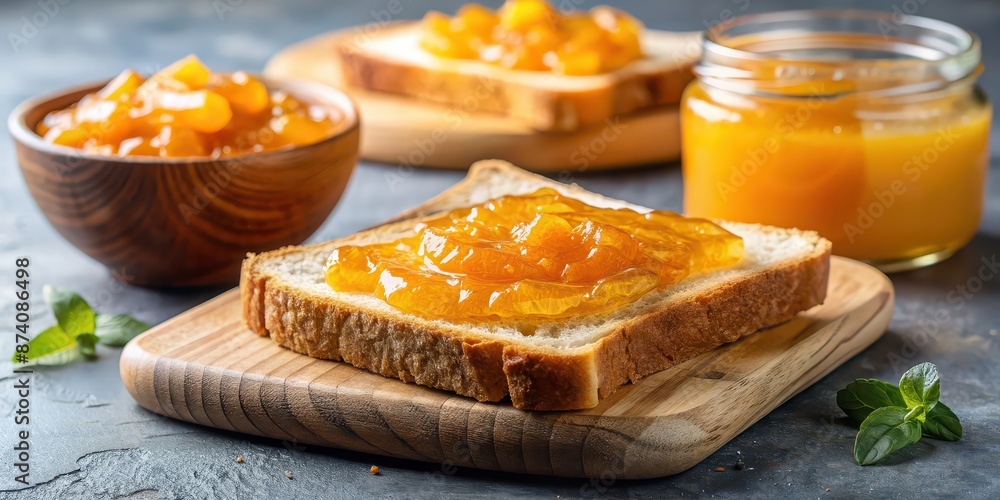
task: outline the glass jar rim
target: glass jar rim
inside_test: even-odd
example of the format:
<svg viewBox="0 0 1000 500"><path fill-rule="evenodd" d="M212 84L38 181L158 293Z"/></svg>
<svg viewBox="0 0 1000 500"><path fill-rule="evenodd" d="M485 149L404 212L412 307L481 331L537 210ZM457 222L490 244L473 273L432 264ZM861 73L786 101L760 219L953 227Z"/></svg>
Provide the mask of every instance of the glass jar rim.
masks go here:
<svg viewBox="0 0 1000 500"><path fill-rule="evenodd" d="M864 93L873 96L891 96L933 91L964 83L974 83L981 71L981 44L978 36L953 24L925 17L880 11L847 9L814 9L786 11L738 16L716 25L703 34L702 55L694 70L699 79L713 86L754 94L830 96ZM805 88L815 81L845 82L828 89Z"/></svg>

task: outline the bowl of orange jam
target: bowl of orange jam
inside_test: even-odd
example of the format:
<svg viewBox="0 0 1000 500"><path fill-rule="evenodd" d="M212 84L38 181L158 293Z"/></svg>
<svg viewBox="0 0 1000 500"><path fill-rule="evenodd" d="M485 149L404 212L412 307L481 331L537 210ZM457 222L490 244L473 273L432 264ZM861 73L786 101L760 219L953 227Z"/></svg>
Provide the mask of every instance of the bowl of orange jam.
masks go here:
<svg viewBox="0 0 1000 500"><path fill-rule="evenodd" d="M974 236L982 216L992 107L976 82L981 72L980 43L975 35L950 24L916 16L895 17L890 13L836 10L782 12L738 17L705 33L702 57L695 70L698 79L687 88L681 104L685 210L689 215L814 230L833 242L833 253L867 261L887 271L911 269L944 260Z"/></svg>
<svg viewBox="0 0 1000 500"><path fill-rule="evenodd" d="M317 83L260 78L244 72L214 73L191 55L146 78L129 69L101 85L89 85L24 101L11 114L8 122L25 182L42 212L59 233L85 253L106 265L114 276L130 284L150 286L184 286L235 283L245 254L303 242L324 222L338 201L358 159L359 119L353 102L339 91Z"/></svg>

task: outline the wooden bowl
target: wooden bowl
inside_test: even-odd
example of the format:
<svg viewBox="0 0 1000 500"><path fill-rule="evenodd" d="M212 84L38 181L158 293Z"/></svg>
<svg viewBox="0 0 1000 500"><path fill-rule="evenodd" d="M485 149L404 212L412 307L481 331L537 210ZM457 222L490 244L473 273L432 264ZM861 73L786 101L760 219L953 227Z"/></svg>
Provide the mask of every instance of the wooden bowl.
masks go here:
<svg viewBox="0 0 1000 500"><path fill-rule="evenodd" d="M269 88L284 90L303 102L334 108L344 119L330 137L314 144L217 159L197 158L117 157L87 154L77 149L48 143L34 132L35 126L48 112L65 108L104 85L90 85L28 100L13 109L8 122L25 182L41 210L56 230L83 252L107 266L115 277L130 284L170 287L237 283L242 260L248 252L258 252L303 242L324 222L339 200L359 157L359 117L354 103L344 93L318 83L261 78Z"/></svg>

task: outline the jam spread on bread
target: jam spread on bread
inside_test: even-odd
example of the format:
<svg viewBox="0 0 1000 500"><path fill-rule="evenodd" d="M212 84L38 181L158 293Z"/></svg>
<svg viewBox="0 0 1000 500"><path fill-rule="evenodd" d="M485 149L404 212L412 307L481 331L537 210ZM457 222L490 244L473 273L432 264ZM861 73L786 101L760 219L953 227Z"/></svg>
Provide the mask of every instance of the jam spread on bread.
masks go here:
<svg viewBox="0 0 1000 500"><path fill-rule="evenodd" d="M648 292L683 281L689 274L732 266L743 258L743 240L708 220L689 218L665 210L641 213L628 209L599 208L566 196L548 187L529 194L504 196L467 208L462 208L419 222L412 233L395 240L363 245L341 245L332 252L325 271L326 284L338 291L370 294L403 311L437 319L484 321L506 318L542 320L609 312L635 301Z"/></svg>
<svg viewBox="0 0 1000 500"><path fill-rule="evenodd" d="M566 75L594 75L614 70L643 57L640 41L642 25L638 20L621 11L605 6L596 7L588 11L561 12L544 0L508 0L497 12L477 4L466 4L452 17L433 11L424 16L421 47L438 57L479 60L510 69L553 72Z"/></svg>
<svg viewBox="0 0 1000 500"><path fill-rule="evenodd" d="M85 95L79 102L67 108L49 113L37 126L36 132L49 142L81 149L88 153L124 156L201 157L220 157L271 150L288 146L314 143L330 135L340 118L327 115L321 108L308 105L283 92L269 90L262 82L243 72L228 74L213 73L194 56L187 56L145 79L133 70L126 70L97 92Z"/></svg>

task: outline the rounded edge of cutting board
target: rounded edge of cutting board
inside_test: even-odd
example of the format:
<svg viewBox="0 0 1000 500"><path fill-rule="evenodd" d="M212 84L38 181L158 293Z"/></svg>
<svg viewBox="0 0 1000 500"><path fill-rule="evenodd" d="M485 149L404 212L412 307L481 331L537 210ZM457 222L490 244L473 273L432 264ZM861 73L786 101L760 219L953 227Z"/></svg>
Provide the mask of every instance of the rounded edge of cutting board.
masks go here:
<svg viewBox="0 0 1000 500"><path fill-rule="evenodd" d="M727 349L766 350L770 334L777 330L796 330L803 335L816 325L816 321L801 321L804 317L833 306L832 322L821 328L834 330L826 336L810 335L784 351L782 356L755 370L752 377L728 380L730 387L722 401L713 407L699 406L697 411L693 410L681 413L684 418L667 420L654 418L625 458L626 477L630 479L652 478L679 473L692 468L776 408L816 382L881 338L892 320L895 301L895 291L891 281L884 273L869 265L846 257L832 256L827 301L784 324L765 330L701 356L706 357ZM716 418L721 415L738 413L749 408L757 410L752 417L720 431ZM706 379L716 379L718 370L698 368L698 372ZM601 404L616 405L615 397L629 397L624 393L614 395ZM763 387L773 396L766 401L759 395ZM802 372L789 367L812 365ZM686 456L687 464L677 460L677 456Z"/></svg>
<svg viewBox="0 0 1000 500"><path fill-rule="evenodd" d="M573 174L599 170L608 170L675 161L680 158L680 136L679 113L676 105L660 107L615 118L602 125L573 132L538 132L515 120L499 115L480 112L467 112L459 107L426 102L409 97L346 87L342 84L335 46L348 38L360 36L354 27L323 34L289 46L271 58L263 71L266 76L312 80L340 88L354 99L361 111L362 119L361 155L363 159L399 165L403 168L423 167L466 169L475 161L490 158L502 159L536 172L559 173L564 182L571 182Z"/></svg>
<svg viewBox="0 0 1000 500"><path fill-rule="evenodd" d="M573 477L633 479L667 476L694 467L743 430L877 340L891 320L894 301L893 285L880 271L859 262L833 256L828 301L786 323L722 347L628 385L592 409L569 412L535 412L518 410L507 404L486 403L373 374L342 363L318 360L283 349L268 338L256 336L241 325L238 290L233 290L151 330L128 343L121 357L120 370L126 389L141 406L162 415L204 425L268 437L410 459L511 472Z"/></svg>

